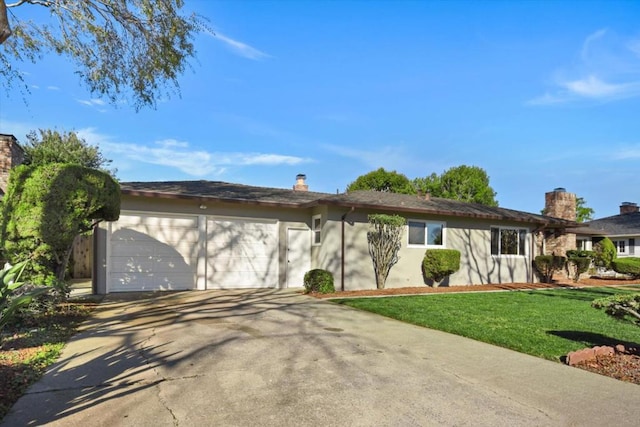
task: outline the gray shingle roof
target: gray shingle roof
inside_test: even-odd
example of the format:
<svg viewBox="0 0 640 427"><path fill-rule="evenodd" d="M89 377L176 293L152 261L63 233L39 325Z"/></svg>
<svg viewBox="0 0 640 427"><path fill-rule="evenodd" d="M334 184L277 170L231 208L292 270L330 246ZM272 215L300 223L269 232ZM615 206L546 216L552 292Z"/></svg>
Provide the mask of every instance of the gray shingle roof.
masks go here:
<svg viewBox="0 0 640 427"><path fill-rule="evenodd" d="M357 191L335 195L327 193L296 191L289 189L261 187L215 181L163 181L159 182L121 182L122 194L151 197L212 200L263 205L298 207L302 208L322 205L376 209L386 211L424 213L429 214L516 221L554 226L576 226L574 222L541 215L503 208L439 198L424 199L417 196L373 191Z"/></svg>
<svg viewBox="0 0 640 427"><path fill-rule="evenodd" d="M453 216L505 220L562 226L576 226L575 222L531 213L498 207L493 207L480 204L440 198L431 197L427 199L414 195L409 195L372 191L356 191L352 192L329 196L318 201L319 204L335 205L348 207L352 206L403 212L414 212Z"/></svg>
<svg viewBox="0 0 640 427"><path fill-rule="evenodd" d="M120 183L123 195L134 195L176 198L216 199L221 201L246 202L260 204L289 205L295 206L314 201L329 194L325 193L294 191L290 189L259 187L215 181L172 181L150 182L126 182Z"/></svg>
<svg viewBox="0 0 640 427"><path fill-rule="evenodd" d="M618 235L640 235L640 212L633 212L635 213L630 213L612 216L590 221L585 223L591 230L599 234L615 236Z"/></svg>

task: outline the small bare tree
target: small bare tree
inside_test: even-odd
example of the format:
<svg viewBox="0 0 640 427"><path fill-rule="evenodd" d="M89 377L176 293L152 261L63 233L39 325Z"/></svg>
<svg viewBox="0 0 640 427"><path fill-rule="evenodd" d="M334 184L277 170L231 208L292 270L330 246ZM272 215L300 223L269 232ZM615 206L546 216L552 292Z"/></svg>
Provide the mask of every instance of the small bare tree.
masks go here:
<svg viewBox="0 0 640 427"><path fill-rule="evenodd" d="M376 279L376 284L378 289L384 289L386 280L392 266L396 264L398 260L398 252L401 246L401 239L403 228L406 223L406 219L398 215L373 214L368 216L370 228L367 234L368 245L370 254L373 262Z"/></svg>

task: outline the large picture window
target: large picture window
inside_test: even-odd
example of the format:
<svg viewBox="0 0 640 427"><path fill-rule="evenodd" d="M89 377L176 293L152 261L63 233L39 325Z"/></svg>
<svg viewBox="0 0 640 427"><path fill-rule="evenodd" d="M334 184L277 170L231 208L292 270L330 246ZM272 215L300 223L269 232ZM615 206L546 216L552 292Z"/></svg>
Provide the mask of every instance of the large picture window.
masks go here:
<svg viewBox="0 0 640 427"><path fill-rule="evenodd" d="M526 242L527 230L525 229L510 228L504 227L491 227L491 255L519 255L524 256L526 253Z"/></svg>
<svg viewBox="0 0 640 427"><path fill-rule="evenodd" d="M435 246L444 246L444 234L445 224L440 222L431 222L415 220L408 220L408 246L420 247Z"/></svg>

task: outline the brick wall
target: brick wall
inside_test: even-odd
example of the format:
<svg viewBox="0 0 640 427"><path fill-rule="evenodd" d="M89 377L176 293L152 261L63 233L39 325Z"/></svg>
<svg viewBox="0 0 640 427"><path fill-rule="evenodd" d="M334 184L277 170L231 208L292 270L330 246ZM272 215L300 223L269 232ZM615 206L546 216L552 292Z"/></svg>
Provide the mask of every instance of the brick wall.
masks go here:
<svg viewBox="0 0 640 427"><path fill-rule="evenodd" d="M12 168L20 164L24 161L24 152L13 135L0 134L0 188L1 194L5 193L7 188L9 173Z"/></svg>

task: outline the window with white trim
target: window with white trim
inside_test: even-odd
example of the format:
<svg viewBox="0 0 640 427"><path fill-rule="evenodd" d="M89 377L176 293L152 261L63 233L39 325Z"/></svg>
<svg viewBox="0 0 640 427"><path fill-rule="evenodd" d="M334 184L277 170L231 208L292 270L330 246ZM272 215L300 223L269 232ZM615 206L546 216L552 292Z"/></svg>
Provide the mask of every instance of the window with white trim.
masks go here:
<svg viewBox="0 0 640 427"><path fill-rule="evenodd" d="M513 255L524 256L526 253L526 242L527 230L523 229L504 227L491 227L491 255Z"/></svg>
<svg viewBox="0 0 640 427"><path fill-rule="evenodd" d="M629 255L635 255L635 238L630 238L629 241Z"/></svg>
<svg viewBox="0 0 640 427"><path fill-rule="evenodd" d="M624 254L626 250L626 240L621 240L619 241L613 241L614 245L616 248L618 253L620 254Z"/></svg>
<svg viewBox="0 0 640 427"><path fill-rule="evenodd" d="M315 245L320 245L321 243L321 238L322 220L321 215L314 215L312 218L312 244Z"/></svg>
<svg viewBox="0 0 640 427"><path fill-rule="evenodd" d="M433 222L417 220L407 220L408 234L408 247L421 247L444 246L444 235L445 223L441 222Z"/></svg>

